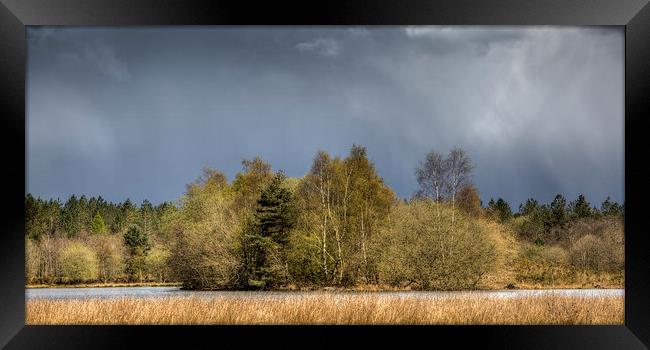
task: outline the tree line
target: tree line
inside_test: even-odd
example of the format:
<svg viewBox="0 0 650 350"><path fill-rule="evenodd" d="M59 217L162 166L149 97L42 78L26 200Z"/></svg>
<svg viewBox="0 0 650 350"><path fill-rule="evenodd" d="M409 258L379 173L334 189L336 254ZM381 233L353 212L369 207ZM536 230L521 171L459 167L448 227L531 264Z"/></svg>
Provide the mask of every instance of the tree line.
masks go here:
<svg viewBox="0 0 650 350"><path fill-rule="evenodd" d="M577 219L622 218L624 207L608 199L596 210L581 196L569 205L560 194L549 205L530 199L513 214L507 202L500 198L483 206L477 188L470 182L474 165L464 150L456 147L445 155L432 151L414 169L419 188L410 199L399 199L378 174L364 147L353 145L346 157L334 157L324 151L316 152L308 173L303 178L289 178L259 157L243 161L241 170L230 183L220 171L207 168L199 178L187 186L180 200L153 205L145 200L140 206L130 202L112 203L98 197L71 196L65 203L26 196L27 283L72 283L86 281L177 281L191 289L271 289L289 286L350 286L358 284L386 284L426 289L452 289L475 288L486 274L494 270L501 251L493 240L491 221L514 229L521 240L550 244L560 228Z"/></svg>

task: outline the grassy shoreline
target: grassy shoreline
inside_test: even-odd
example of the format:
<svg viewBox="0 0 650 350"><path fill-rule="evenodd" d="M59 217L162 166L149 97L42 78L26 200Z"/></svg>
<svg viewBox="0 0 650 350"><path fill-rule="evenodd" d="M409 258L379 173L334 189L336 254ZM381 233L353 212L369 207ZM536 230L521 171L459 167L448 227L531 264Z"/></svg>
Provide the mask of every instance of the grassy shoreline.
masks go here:
<svg viewBox="0 0 650 350"><path fill-rule="evenodd" d="M580 283L556 285L551 285L527 283L516 284L512 289L505 286L501 288L493 287L481 287L466 290L481 290L485 291L496 290L538 290L561 289L624 289L624 284L611 283L595 284L588 284ZM102 288L125 287L181 287L183 283L177 282L126 282L122 283L98 283L76 284L43 284L25 285L25 289L60 288ZM300 287L292 285L271 290L274 291L294 291L298 292L321 291L411 291L416 289L397 287L386 285L361 285L350 287Z"/></svg>
<svg viewBox="0 0 650 350"><path fill-rule="evenodd" d="M125 287L148 287L177 286L181 287L181 283L177 282L131 282L119 283L98 283L76 284L43 284L25 285L26 289L58 288L102 288Z"/></svg>
<svg viewBox="0 0 650 350"><path fill-rule="evenodd" d="M296 298L228 298L172 297L164 298L68 299L59 300L41 299L28 300L26 304L26 325L43 325L176 324L400 324L519 324L555 324L559 325L582 324L621 325L624 321L624 297L591 297L539 296L516 298L500 298L480 296L467 296L429 299L394 297L383 295L312 295Z"/></svg>

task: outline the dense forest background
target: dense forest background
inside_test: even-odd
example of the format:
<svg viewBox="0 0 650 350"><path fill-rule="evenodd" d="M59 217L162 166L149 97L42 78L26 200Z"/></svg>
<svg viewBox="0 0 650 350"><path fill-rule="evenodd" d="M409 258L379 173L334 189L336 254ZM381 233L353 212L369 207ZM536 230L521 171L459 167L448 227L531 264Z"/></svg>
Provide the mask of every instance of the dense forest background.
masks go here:
<svg viewBox="0 0 650 350"><path fill-rule="evenodd" d="M461 148L455 148L445 155L432 151L414 168L419 188L410 199L399 199L378 174L364 147L353 145L346 158L334 157L321 150L314 156L310 171L303 178L289 178L259 157L242 161L242 169L230 183L220 171L206 168L196 181L187 185L184 195L176 201L154 205L146 200L140 204L130 202L113 203L98 197L72 196L65 201L35 198L29 193L25 199L26 229L26 284L111 282L179 282L190 289L260 289L370 286L400 288L451 290L455 289L582 286L592 287L623 286L624 262L624 206L608 199L598 206L591 205L582 194L569 203L560 193L548 204L530 198L514 212L502 197L481 203L479 191L471 182L473 162Z"/></svg>

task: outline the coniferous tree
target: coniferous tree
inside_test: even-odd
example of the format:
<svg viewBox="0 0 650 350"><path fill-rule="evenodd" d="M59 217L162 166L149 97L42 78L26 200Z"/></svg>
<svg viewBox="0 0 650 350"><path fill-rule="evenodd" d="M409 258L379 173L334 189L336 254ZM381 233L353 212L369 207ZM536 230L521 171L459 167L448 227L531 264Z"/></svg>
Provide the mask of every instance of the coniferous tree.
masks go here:
<svg viewBox="0 0 650 350"><path fill-rule="evenodd" d="M567 219L566 210L566 200L561 194L557 194L554 199L550 204L551 216L551 224L554 226L560 225L558 226L563 226Z"/></svg>
<svg viewBox="0 0 650 350"><path fill-rule="evenodd" d="M287 244L289 231L295 224L295 215L292 194L284 185L285 175L280 171L272 178L270 182L261 192L253 218L253 221L245 231L243 241L245 271L248 287L267 288L277 282L281 270L286 273L285 264L285 248Z"/></svg>
<svg viewBox="0 0 650 350"><path fill-rule="evenodd" d="M155 224L155 220L154 209L152 205L149 201L145 199L142 203L140 207L140 226L146 235L150 236L154 229Z"/></svg>
<svg viewBox="0 0 650 350"><path fill-rule="evenodd" d="M65 204L62 211L62 221L64 231L68 237L74 237L81 231L80 214L81 209L80 206L79 201L75 195L73 194L68 200Z"/></svg>
<svg viewBox="0 0 650 350"><path fill-rule="evenodd" d="M587 201L584 195L580 194L575 202L571 203L571 213L574 218L587 218L592 216L592 210L590 205Z"/></svg>
<svg viewBox="0 0 650 350"><path fill-rule="evenodd" d="M496 210L498 220L502 223L504 223L509 220L512 216L512 212L511 208L507 202L503 198L499 198L496 202L494 206Z"/></svg>
<svg viewBox="0 0 650 350"><path fill-rule="evenodd" d="M533 198L529 198L525 203L520 205L519 208L519 214L522 215L528 215L532 214L536 211L539 210L539 205L538 201Z"/></svg>
<svg viewBox="0 0 650 350"><path fill-rule="evenodd" d="M280 172L273 177L270 184L261 192L260 198L257 202L258 206L255 213L255 218L258 223L260 232L262 236L269 237L276 243L283 246L287 243L289 230L294 226L295 218L292 193L283 185L285 178L284 173Z"/></svg>
<svg viewBox="0 0 650 350"><path fill-rule="evenodd" d="M123 236L124 243L129 253L129 257L127 261L127 272L133 280L137 276L139 280L142 280L143 274L145 257L151 248L149 237L136 225L132 225Z"/></svg>
<svg viewBox="0 0 650 350"><path fill-rule="evenodd" d="M601 204L601 208L600 210L602 214L602 215L607 216L614 217L623 216L623 206L614 201L611 201L610 197L607 197L603 203Z"/></svg>
<svg viewBox="0 0 650 350"><path fill-rule="evenodd" d="M102 217L99 212L100 211L97 211L94 216L91 225L91 232L95 233L96 234L101 234L106 232L106 226L104 221Z"/></svg>

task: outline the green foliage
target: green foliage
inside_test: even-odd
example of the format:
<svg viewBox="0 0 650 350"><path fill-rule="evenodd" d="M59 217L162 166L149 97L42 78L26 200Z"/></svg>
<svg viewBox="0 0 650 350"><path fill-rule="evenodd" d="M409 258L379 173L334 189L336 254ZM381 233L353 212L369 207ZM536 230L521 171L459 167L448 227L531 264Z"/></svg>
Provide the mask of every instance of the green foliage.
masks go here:
<svg viewBox="0 0 650 350"><path fill-rule="evenodd" d="M138 225L132 225L123 236L124 242L131 255L143 255L147 253L151 247L149 239L149 236L142 231Z"/></svg>
<svg viewBox="0 0 650 350"><path fill-rule="evenodd" d="M622 205L621 205L616 202L610 200L610 197L607 197L605 201L601 204L601 211L602 215L612 217L623 217L624 213L624 209Z"/></svg>
<svg viewBox="0 0 650 350"><path fill-rule="evenodd" d="M540 207L538 201L532 198L529 198L525 203L520 205L519 208L519 214L523 216L530 215L534 213L540 209Z"/></svg>
<svg viewBox="0 0 650 350"><path fill-rule="evenodd" d="M93 218L93 220L91 226L91 232L98 234L106 233L107 229L104 221L98 211Z"/></svg>
<svg viewBox="0 0 650 350"><path fill-rule="evenodd" d="M340 285L353 284L357 282L366 283L377 279L374 252L369 249L378 229L390 211L396 196L377 174L374 165L368 158L365 148L354 145L346 159L332 158L325 152L319 151L315 157L310 172L304 179L296 191L299 213L298 225L299 231L309 236L306 241L318 240L322 277L326 282Z"/></svg>
<svg viewBox="0 0 650 350"><path fill-rule="evenodd" d="M59 275L64 281L71 282L83 282L96 280L98 276L98 263L96 255L91 249L82 243L78 242L71 242L60 252L59 263Z"/></svg>
<svg viewBox="0 0 650 350"><path fill-rule="evenodd" d="M506 222L512 218L512 211L508 203L502 198L498 198L496 202L492 199L489 201L487 209L488 215L492 217L502 223Z"/></svg>
<svg viewBox="0 0 650 350"><path fill-rule="evenodd" d="M270 164L259 157L256 157L251 160L246 159L242 160L242 171L238 173L233 181L232 186L233 191L237 194L234 205L239 210L253 211L260 196L262 190L266 187L273 177Z"/></svg>
<svg viewBox="0 0 650 350"><path fill-rule="evenodd" d="M124 243L129 253L129 257L126 264L126 273L133 279L142 280L144 276L144 271L146 267L145 258L148 252L151 248L151 244L148 235L141 230L139 226L135 225L132 225L123 236Z"/></svg>
<svg viewBox="0 0 650 350"><path fill-rule="evenodd" d="M146 275L151 276L155 280L165 282L170 278L171 274L169 267L169 260L171 253L169 250L161 246L154 246L146 256L144 259L145 269Z"/></svg>
<svg viewBox="0 0 650 350"><path fill-rule="evenodd" d="M366 148L354 144L345 157L334 157L321 150L315 155L310 171L302 178L288 178L272 172L270 164L258 157L242 161L242 169L230 185L222 172L207 167L197 180L187 185L186 191L178 201L154 205L145 199L138 207L128 199L121 203L109 203L101 197L72 196L63 204L57 200L43 200L27 194L25 198L26 276L28 283L136 280L181 281L185 288L208 289L250 288L268 289L291 285L344 286L385 283L427 289L475 288L484 276L490 281L494 265L506 266L518 258L517 273L522 279L547 282L568 271L620 272L623 268L623 229L624 207L608 198L599 209L593 208L582 195L568 205L563 196L557 195L551 203L543 204L532 198L523 203L514 217L508 203L501 198L489 201L484 216L477 188L468 183L473 165L461 149L454 149L446 159L432 151L416 171L420 188L417 201L399 200L378 174ZM500 239L511 229L516 232L521 242ZM514 257L520 243L524 247L521 256ZM500 256L510 246L509 261Z"/></svg>
<svg viewBox="0 0 650 350"><path fill-rule="evenodd" d="M261 192L253 218L245 228L242 238L243 260L242 264L245 282L249 287L260 288L268 288L274 285L280 278L280 274L285 273L285 283L287 270L283 268L286 263L286 248L290 231L294 226L296 219L292 193L284 186L285 176L280 172L273 177L271 181Z"/></svg>
<svg viewBox="0 0 650 350"><path fill-rule="evenodd" d="M92 237L91 244L95 251L97 256L99 272L98 277L102 282L114 281L121 277L125 271L125 249L122 241L119 236L107 235L100 235L98 236Z"/></svg>
<svg viewBox="0 0 650 350"><path fill-rule="evenodd" d="M81 224L82 219L81 210L81 206L79 201L75 195L72 195L65 204L62 210L62 220L63 230L67 235L69 237L73 237L78 235L82 227Z"/></svg>
<svg viewBox="0 0 650 350"><path fill-rule="evenodd" d="M580 194L576 200L570 204L571 212L571 218L586 218L590 217L594 215L591 207L589 203L586 199L584 195Z"/></svg>
<svg viewBox="0 0 650 350"><path fill-rule="evenodd" d="M257 207L254 215L259 231L262 236L271 238L272 241L283 246L287 243L290 229L294 226L295 220L295 210L292 193L284 186L285 175L280 172L273 177L270 183L261 193L260 199L257 202Z"/></svg>
<svg viewBox="0 0 650 350"><path fill-rule="evenodd" d="M321 244L316 234L310 234L301 230L292 230L289 236L289 240L287 249L286 257L288 272L291 282L299 284L309 285L314 284L320 285L325 282L325 276L323 272L321 256Z"/></svg>
<svg viewBox="0 0 650 350"><path fill-rule="evenodd" d="M175 229L175 239L171 246L171 254L168 260L168 264L175 279L183 283L184 288L191 289L214 289L231 288L237 284L239 278L237 273L240 269L239 246L237 235L241 232L240 213L233 209L234 198L233 193L225 181L225 176L217 171L211 170L204 173L203 177L189 185L186 193L181 200L181 204L176 217L173 221Z"/></svg>
<svg viewBox="0 0 650 350"><path fill-rule="evenodd" d="M550 222L551 226L562 225L566 224L567 218L567 211L566 200L561 194L557 194L553 200L550 205Z"/></svg>
<svg viewBox="0 0 650 350"><path fill-rule="evenodd" d="M41 263L41 259L39 247L37 245L33 240L26 237L25 240L25 255L26 259L25 266L25 271L26 283L33 283L38 279L39 275L39 270Z"/></svg>
<svg viewBox="0 0 650 350"><path fill-rule="evenodd" d="M444 206L439 220L436 214L437 208L433 202L416 200L408 204L399 204L391 214L390 223L383 232L382 240L385 251L379 267L380 279L393 285L415 284L422 289L440 289L447 290L475 288L482 276L493 268L496 257L494 245L488 238L486 230L476 221L463 216L457 216L453 226L451 222L451 208Z"/></svg>

